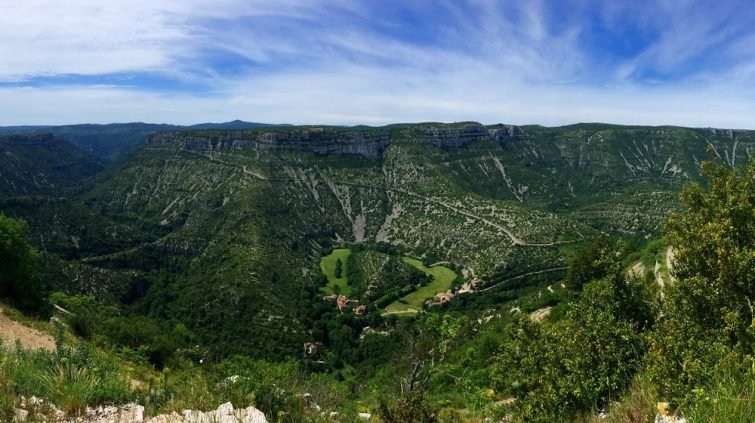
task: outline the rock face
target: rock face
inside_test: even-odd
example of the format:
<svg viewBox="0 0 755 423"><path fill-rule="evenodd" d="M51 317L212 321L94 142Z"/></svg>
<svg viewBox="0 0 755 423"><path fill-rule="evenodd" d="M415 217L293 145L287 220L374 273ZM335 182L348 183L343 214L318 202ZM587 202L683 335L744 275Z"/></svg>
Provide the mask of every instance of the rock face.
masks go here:
<svg viewBox="0 0 755 423"><path fill-rule="evenodd" d="M460 147L475 141L489 139L490 135L487 128L483 125L475 122L471 122L458 125L446 125L442 124L434 125L418 125L413 128L413 132L416 139L422 144L431 146L444 148L453 147Z"/></svg>
<svg viewBox="0 0 755 423"><path fill-rule="evenodd" d="M205 136L200 137L188 135L178 132L164 132L152 135L148 140L148 144L155 145L162 145L171 143L178 140L182 143L182 147L187 150L208 154L218 151L230 151L239 150L313 152L320 155L335 154L345 154L360 155L372 160L377 160L389 143L389 136L385 134L357 131L346 131L338 129L309 128L271 131L228 131L220 133L209 133Z"/></svg>
<svg viewBox="0 0 755 423"><path fill-rule="evenodd" d="M733 139L737 131L731 129L709 128L708 127L708 132L714 136L722 136L727 137Z"/></svg>
<svg viewBox="0 0 755 423"><path fill-rule="evenodd" d="M186 410L180 415L174 412L170 414L157 416L147 420L146 423L267 423L265 416L261 411L253 407L235 410L230 402L221 405L215 410L206 412L191 410Z"/></svg>
<svg viewBox="0 0 755 423"><path fill-rule="evenodd" d="M6 137L0 137L0 143L10 145L53 145L57 143L62 143L62 140L56 138L50 133L33 133L29 134L4 136Z"/></svg>
<svg viewBox="0 0 755 423"><path fill-rule="evenodd" d="M48 405L43 405L43 400L29 401L29 410L23 409L16 410L16 421L22 423L29 421L43 421L67 423L267 423L265 416L261 411L251 406L244 409L235 409L230 402L221 405L215 410L205 412L193 410L185 410L180 414L175 412L145 419L143 406L135 404L129 404L121 406L101 406L86 409L81 417L65 417L61 411ZM34 418L30 417L30 411Z"/></svg>
<svg viewBox="0 0 755 423"><path fill-rule="evenodd" d="M520 128L509 125L494 125L489 128L475 121L456 124L447 124L435 123L377 128L341 128L327 127L285 128L214 132L206 132L201 135L176 131L158 133L149 137L147 144L154 146L168 145L179 140L183 149L208 154L216 152L241 150L311 152L321 155L357 155L372 160L379 160L384 150L393 142L412 142L428 146L443 148L461 147L479 140L494 140L501 142L510 138L522 137L523 133Z"/></svg>
<svg viewBox="0 0 755 423"><path fill-rule="evenodd" d="M530 138L525 131L520 127L512 125L496 124L488 127L488 131L492 139L500 143L510 140L525 140Z"/></svg>

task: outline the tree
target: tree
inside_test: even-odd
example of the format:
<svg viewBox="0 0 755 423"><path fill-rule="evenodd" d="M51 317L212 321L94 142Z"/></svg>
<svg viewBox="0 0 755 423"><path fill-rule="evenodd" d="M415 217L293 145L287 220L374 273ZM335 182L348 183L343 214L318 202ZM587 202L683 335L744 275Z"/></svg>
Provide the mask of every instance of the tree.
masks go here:
<svg viewBox="0 0 755 423"><path fill-rule="evenodd" d="M528 421L535 422L570 421L576 413L599 407L627 388L633 374L638 370L645 348L642 333L650 327L653 317L647 301L648 295L643 285L636 281L628 280L617 261L606 265L610 276L584 285L584 293L573 303L564 319L554 323L535 323L526 316L520 318L508 329L499 353L492 366L491 378L497 389L517 396L518 400L512 405L514 413L510 421Z"/></svg>
<svg viewBox="0 0 755 423"><path fill-rule="evenodd" d="M336 262L335 269L335 277L340 279L342 276L342 265L343 267L342 261L339 257Z"/></svg>
<svg viewBox="0 0 755 423"><path fill-rule="evenodd" d="M606 275L607 270L601 260L601 257L616 249L616 246L611 243L609 239L604 236L600 236L594 240L590 246L580 251L570 260L567 272L566 285L570 290L578 291L582 289L583 285L593 280L598 279Z"/></svg>
<svg viewBox="0 0 755 423"><path fill-rule="evenodd" d="M0 298L4 298L23 311L43 314L49 311L49 306L46 293L42 285L37 265L37 251L27 242L28 227L25 221L9 218L0 212Z"/></svg>
<svg viewBox="0 0 755 423"><path fill-rule="evenodd" d="M673 273L677 281L664 289L663 317L651 342L650 374L660 393L666 400L681 403L688 398L692 389L706 385L715 377L715 370L720 367L746 366L747 358L755 354L755 322L752 303L755 299L755 160L751 160L748 166L732 169L715 162L704 163L701 168L703 176L707 178L707 187L696 184L685 187L680 197L687 210L672 215L666 227L668 244L674 248L675 254Z"/></svg>

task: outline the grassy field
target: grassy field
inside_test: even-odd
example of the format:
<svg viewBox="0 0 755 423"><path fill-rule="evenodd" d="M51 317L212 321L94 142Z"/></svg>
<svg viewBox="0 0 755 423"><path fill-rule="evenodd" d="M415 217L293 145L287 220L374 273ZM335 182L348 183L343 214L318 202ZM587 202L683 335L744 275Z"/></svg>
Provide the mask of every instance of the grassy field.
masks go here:
<svg viewBox="0 0 755 423"><path fill-rule="evenodd" d="M348 284L347 271L347 259L351 253L351 249L335 249L331 254L322 258L320 262L320 267L322 271L326 276L328 280L328 284L322 288L323 292L330 294L334 293L335 286L339 287L340 293L348 297L351 293L351 289ZM341 278L336 278L335 274L336 264L339 257L342 263L342 269Z"/></svg>
<svg viewBox="0 0 755 423"><path fill-rule="evenodd" d="M396 301L388 305L385 310L384 316L390 314L415 314L422 310L413 306Z"/></svg>
<svg viewBox="0 0 755 423"><path fill-rule="evenodd" d="M421 310L423 305L424 301L438 293L445 292L450 288L453 281L457 276L454 271L446 267L440 265L429 267L424 266L421 261L407 257L402 257L402 261L415 267L425 273L433 276L433 282L407 295L401 299L402 302L397 301L386 307L386 312L403 313L409 313L413 310Z"/></svg>

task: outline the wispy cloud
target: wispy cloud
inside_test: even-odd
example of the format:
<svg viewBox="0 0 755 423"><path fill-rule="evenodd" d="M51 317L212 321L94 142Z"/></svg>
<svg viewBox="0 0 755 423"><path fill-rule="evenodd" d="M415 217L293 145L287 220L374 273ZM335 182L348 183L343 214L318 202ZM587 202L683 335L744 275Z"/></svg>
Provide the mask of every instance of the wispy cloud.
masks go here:
<svg viewBox="0 0 755 423"><path fill-rule="evenodd" d="M6 0L0 7L0 124L142 121L187 123L238 118L273 122L346 124L430 120L562 124L584 121L750 127L755 61L753 14L746 2L710 6L708 2L658 0L630 3L571 0L567 1L419 0L415 1L235 0L111 0L104 2L85 0Z"/></svg>

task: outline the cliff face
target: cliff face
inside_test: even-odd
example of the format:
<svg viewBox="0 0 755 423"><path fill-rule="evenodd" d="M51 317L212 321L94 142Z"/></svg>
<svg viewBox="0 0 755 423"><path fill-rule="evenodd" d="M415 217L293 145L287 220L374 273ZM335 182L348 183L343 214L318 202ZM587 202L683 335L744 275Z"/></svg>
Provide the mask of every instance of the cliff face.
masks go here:
<svg viewBox="0 0 755 423"><path fill-rule="evenodd" d="M508 125L496 125L488 127L476 122L457 124L420 124L416 125L379 128L330 128L315 127L284 129L269 129L234 131L191 133L173 131L154 134L147 141L148 145L166 145L179 141L184 149L208 154L217 151L229 151L240 150L310 152L321 155L336 154L359 155L371 160L379 160L384 150L393 142L412 142L423 145L444 148L462 147L476 141L485 140L494 140L501 143L510 138L520 138L525 136L520 128Z"/></svg>
<svg viewBox="0 0 755 423"><path fill-rule="evenodd" d="M16 134L3 137L0 137L0 144L17 146L20 145L34 145L38 146L42 145L47 146L51 146L62 143L62 140L56 138L50 133L31 133L33 134L15 135Z"/></svg>
<svg viewBox="0 0 755 423"><path fill-rule="evenodd" d="M217 151L230 151L241 150L311 152L322 155L331 154L350 154L359 155L374 160L379 159L383 151L390 141L389 135L385 134L366 133L361 131L328 130L320 128L310 128L281 131L228 131L217 133L210 133L200 136L178 132L163 132L152 135L148 140L148 144L166 145L180 140L184 149L208 154Z"/></svg>
<svg viewBox="0 0 755 423"><path fill-rule="evenodd" d="M69 188L99 172L102 168L101 163L94 157L80 150L75 146L49 133L33 133L24 135L13 135L0 137L0 195L10 196L43 194L48 195L62 195L61 189Z"/></svg>

